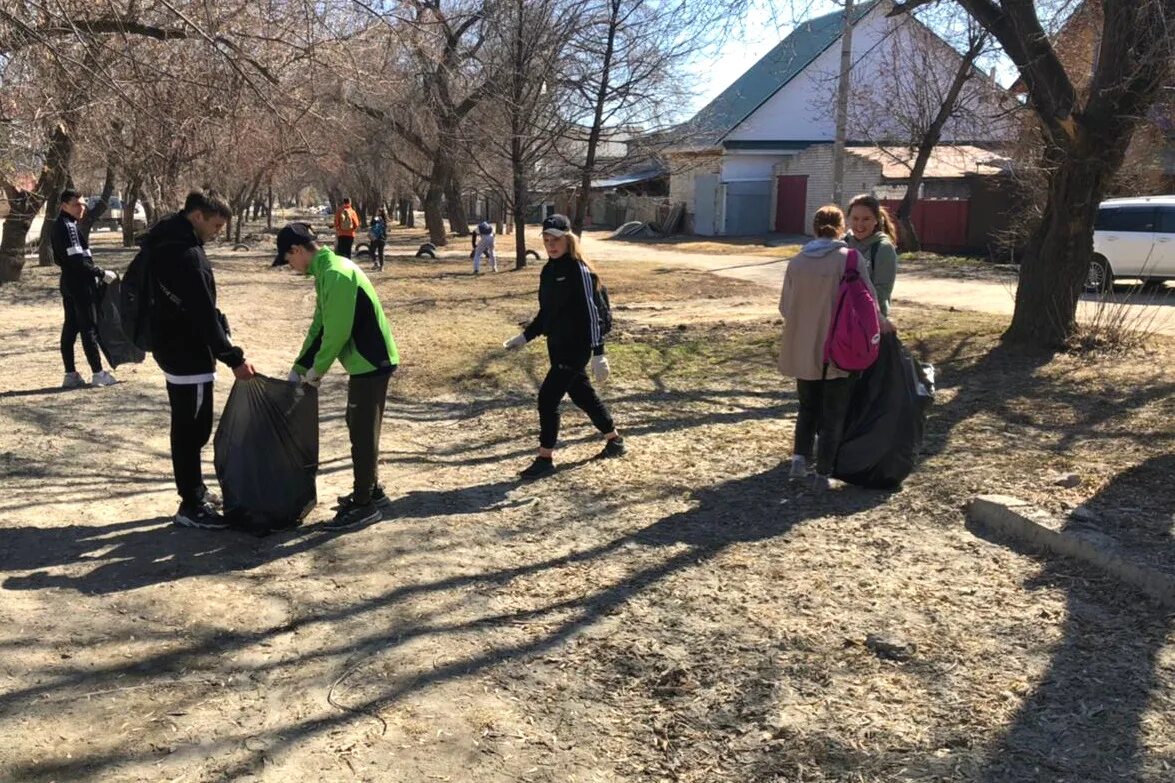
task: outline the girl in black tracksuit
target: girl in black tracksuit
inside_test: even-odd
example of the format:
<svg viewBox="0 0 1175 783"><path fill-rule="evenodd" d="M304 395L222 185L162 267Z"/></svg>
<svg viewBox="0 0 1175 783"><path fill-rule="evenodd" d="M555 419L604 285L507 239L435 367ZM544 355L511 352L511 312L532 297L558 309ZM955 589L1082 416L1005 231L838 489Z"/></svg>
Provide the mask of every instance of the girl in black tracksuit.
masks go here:
<svg viewBox="0 0 1175 783"><path fill-rule="evenodd" d="M552 215L543 222L544 244L550 258L541 271L539 293L540 311L523 332L505 343L506 348L519 348L542 334L546 336L551 367L539 390L540 444L538 458L520 474L526 479L540 478L554 472L553 453L559 431L559 405L566 394L586 413L598 430L606 435L606 445L596 458L618 457L625 453L624 441L617 432L609 411L596 393L587 374L588 363L597 382L605 382L611 373L605 356L599 313L593 292L599 287L598 278L581 254L576 237L571 232L569 219L561 215Z"/></svg>

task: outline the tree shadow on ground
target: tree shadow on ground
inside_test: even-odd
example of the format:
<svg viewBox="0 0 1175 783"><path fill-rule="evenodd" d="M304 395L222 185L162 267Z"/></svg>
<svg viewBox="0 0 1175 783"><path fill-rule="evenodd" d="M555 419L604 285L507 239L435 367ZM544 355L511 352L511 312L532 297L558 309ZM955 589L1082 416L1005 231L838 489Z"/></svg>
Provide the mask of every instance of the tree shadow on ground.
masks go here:
<svg viewBox="0 0 1175 783"><path fill-rule="evenodd" d="M1017 783L1021 781L1078 782L1100 780L1164 781L1170 778L1155 747L1146 748L1144 719L1148 709L1162 713L1164 706L1153 698L1162 684L1156 664L1174 624L1172 610L1069 560L1051 562L1032 586L1061 588L1067 591L1067 611L1062 640L1035 690L1026 700L976 778L984 783ZM1169 492L1157 500L1147 497L1146 488L1168 481L1175 467L1175 456L1163 455L1122 473L1086 504L1091 507L1110 508L1136 507L1141 503L1170 520L1175 508ZM1000 541L1025 554L1037 554L1022 546ZM1171 547L1169 535L1161 546Z"/></svg>
<svg viewBox="0 0 1175 783"><path fill-rule="evenodd" d="M511 635L492 637L473 652L442 664L390 680L370 677L363 696L337 714L274 725L262 732L227 727L219 736L206 736L201 746L205 755L240 749L247 737L261 737L268 756L356 720L367 720L413 694L440 683L474 677L503 662L530 660L559 646L605 618L622 610L630 601L673 576L686 573L735 544L778 538L802 523L858 513L884 502L886 494L848 489L817 496L786 494L786 467L781 465L759 474L739 478L693 493L694 508L666 517L642 529L565 556L420 584L406 585L346 607L310 613L279 628L251 633L222 632L181 649L172 649L135 662L105 668L56 673L48 680L0 697L0 711L57 695L84 682L86 688L99 688L133 674L137 677L164 675L178 667L191 666L192 656L213 653L220 659L308 624L364 620L371 631L345 639L333 634L327 650L304 650L296 660L273 665L288 666L327 656L351 663L347 676L366 659L422 637L441 637L471 629L535 620L542 631L523 640ZM625 557L635 551L641 554L640 567L609 580L590 592L564 597L541 606L440 625L427 616L391 629L379 626L379 613L396 607L410 596L468 587L483 590L508 587L512 580L611 557ZM108 774L120 764L154 759L160 751L122 748L64 759L31 762L13 770L18 779L71 779ZM261 752L222 770L225 780L258 769L264 762ZM437 492L427 503L459 508L466 501L447 499Z"/></svg>

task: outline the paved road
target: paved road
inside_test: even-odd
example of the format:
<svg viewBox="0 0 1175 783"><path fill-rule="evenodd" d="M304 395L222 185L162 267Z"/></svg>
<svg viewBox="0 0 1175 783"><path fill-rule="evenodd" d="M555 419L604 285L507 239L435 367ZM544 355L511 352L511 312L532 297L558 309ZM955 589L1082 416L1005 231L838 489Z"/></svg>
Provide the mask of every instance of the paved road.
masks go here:
<svg viewBox="0 0 1175 783"><path fill-rule="evenodd" d="M585 250L590 258L625 259L643 258L659 264L673 264L706 270L718 274L761 284L778 296L787 261L740 255L710 255L680 251L672 247L618 242L587 234L585 238ZM893 296L895 304L909 303L945 307L1011 316L1014 310L1015 280L954 279L922 272L914 273L900 271ZM1107 301L1115 316L1143 330L1175 336L1175 290L1169 287L1156 292L1144 293L1136 287L1120 286ZM1086 321L1097 317L1099 302L1096 297L1086 296L1079 307L1079 318Z"/></svg>

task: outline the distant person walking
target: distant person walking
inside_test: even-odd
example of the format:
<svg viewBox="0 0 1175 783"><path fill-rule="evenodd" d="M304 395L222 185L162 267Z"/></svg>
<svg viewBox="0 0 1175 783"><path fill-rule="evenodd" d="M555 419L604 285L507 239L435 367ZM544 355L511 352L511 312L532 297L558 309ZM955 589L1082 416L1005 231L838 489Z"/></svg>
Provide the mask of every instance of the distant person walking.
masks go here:
<svg viewBox="0 0 1175 783"><path fill-rule="evenodd" d="M349 375L346 422L350 438L353 467L353 492L339 499L336 516L324 527L336 531L378 521L389 501L379 481L380 442L389 380L399 364L399 354L385 313L371 282L356 264L321 246L306 224L290 223L278 232L276 264L287 263L300 274L313 277L316 294L315 312L306 339L288 378L291 382L317 385L337 359Z"/></svg>
<svg viewBox="0 0 1175 783"><path fill-rule="evenodd" d="M626 453L626 447L607 408L594 389L587 375L588 362L596 382L604 383L610 375L608 360L604 354L604 315L597 300L601 288L598 276L583 254L566 216L554 214L543 221L543 241L549 259L541 271L539 289L539 312L522 333L505 342L504 347L515 350L541 335L546 335L550 368L539 390L538 402L540 433L538 456L520 475L525 479L538 479L555 472L553 456L558 437L560 421L559 406L564 396L569 395L575 405L583 410L606 439L604 447L596 459L619 457Z"/></svg>
<svg viewBox="0 0 1175 783"><path fill-rule="evenodd" d="M360 223L357 213L352 207L350 198L344 198L341 206L334 216L334 226L336 237L336 254L348 258L352 257L355 235Z"/></svg>
<svg viewBox="0 0 1175 783"><path fill-rule="evenodd" d="M380 209L370 223L369 232L373 265L376 270L382 270L384 263L384 258L387 236L387 217L385 209Z"/></svg>
<svg viewBox="0 0 1175 783"><path fill-rule="evenodd" d="M493 226L484 220L476 227L476 242L473 253L473 264L474 274L480 274L480 264L482 257L488 257L493 273L498 272L497 260L495 250L495 238Z"/></svg>
<svg viewBox="0 0 1175 783"><path fill-rule="evenodd" d="M784 321L779 366L781 374L796 379L799 408L796 422L790 476L792 480L807 480L817 434L819 435L813 484L817 491L827 490L842 436L853 383L852 374L825 360L825 347L835 314L840 285L850 250L841 238L845 234L844 216L839 207L830 205L820 208L815 214L813 228L816 239L806 244L800 254L791 259L786 270L779 306ZM861 279L871 288L868 277L862 274Z"/></svg>
<svg viewBox="0 0 1175 783"><path fill-rule="evenodd" d="M233 215L227 200L213 192L194 191L188 194L182 211L156 224L142 241L150 264L150 277L156 289L149 315L155 361L164 373L171 412L170 444L175 482L181 501L173 522L181 526L218 530L229 526L216 509L217 499L209 493L202 476L201 452L211 436L213 419L213 387L217 360L231 368L236 379L247 380L257 373L252 364L246 361L242 349L233 344L227 318L218 308L214 273L203 246L214 238Z"/></svg>
<svg viewBox="0 0 1175 783"><path fill-rule="evenodd" d="M76 370L75 353L77 338L81 337L84 353L92 374L92 384L97 387L113 385L117 381L110 372L102 368L101 351L97 325L101 285L116 280L115 272L104 270L94 264L86 233L77 225L85 213L85 205L76 190L66 189L60 195L60 211L51 228L50 242L54 261L61 269L59 285L64 311L64 320L60 342L60 349L65 371L62 387L68 389L86 386L85 381Z"/></svg>
<svg viewBox="0 0 1175 783"><path fill-rule="evenodd" d="M897 244L898 240L897 226L892 217L876 197L862 193L851 200L848 213L849 233L844 237L849 248L858 250L862 257L870 280L877 294L880 312L883 317L882 324L883 331L893 331L888 322L890 302L894 288L898 264Z"/></svg>

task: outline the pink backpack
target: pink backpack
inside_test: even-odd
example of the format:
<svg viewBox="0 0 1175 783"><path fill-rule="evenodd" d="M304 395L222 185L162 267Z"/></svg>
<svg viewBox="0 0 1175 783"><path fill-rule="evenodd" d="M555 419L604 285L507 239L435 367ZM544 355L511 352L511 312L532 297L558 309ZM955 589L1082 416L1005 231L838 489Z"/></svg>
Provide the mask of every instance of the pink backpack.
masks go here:
<svg viewBox="0 0 1175 783"><path fill-rule="evenodd" d="M875 362L879 354L880 338L880 322L878 306L866 283L862 280L858 267L859 255L856 250L850 249L844 272L841 279L833 318L824 348L823 358L826 367L830 361L842 370L853 372L867 369Z"/></svg>

